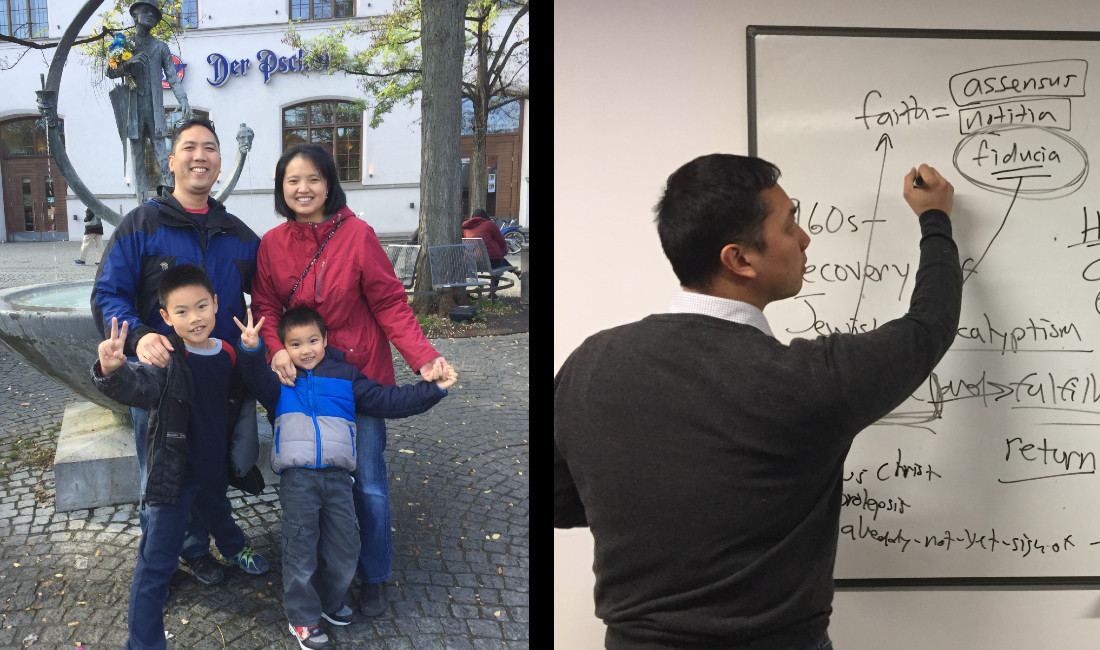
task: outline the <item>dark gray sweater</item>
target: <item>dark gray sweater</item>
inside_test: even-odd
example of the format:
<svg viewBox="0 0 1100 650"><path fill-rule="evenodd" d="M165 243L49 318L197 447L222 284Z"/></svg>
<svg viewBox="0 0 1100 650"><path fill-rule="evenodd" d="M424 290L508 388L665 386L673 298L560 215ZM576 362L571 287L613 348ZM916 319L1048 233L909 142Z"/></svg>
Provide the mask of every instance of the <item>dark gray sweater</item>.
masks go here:
<svg viewBox="0 0 1100 650"><path fill-rule="evenodd" d="M831 609L844 459L856 434L900 405L928 376L954 339L960 314L962 277L949 219L940 210L921 214L920 262L908 313L866 334L837 334L785 345L750 326L696 314L658 314L590 337L570 356L555 378L555 527L589 526L595 540L596 614L608 624L608 648L806 648L827 629Z"/></svg>

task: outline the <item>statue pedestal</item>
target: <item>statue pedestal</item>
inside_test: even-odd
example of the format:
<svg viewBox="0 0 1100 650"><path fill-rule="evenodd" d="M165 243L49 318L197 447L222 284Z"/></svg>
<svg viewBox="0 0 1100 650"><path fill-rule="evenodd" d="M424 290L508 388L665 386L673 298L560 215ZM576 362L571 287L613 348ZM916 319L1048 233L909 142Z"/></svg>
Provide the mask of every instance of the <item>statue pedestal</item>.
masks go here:
<svg viewBox="0 0 1100 650"><path fill-rule="evenodd" d="M137 503L139 495L139 469L135 457L133 426L128 416L89 402L77 402L66 406L54 461L56 510L60 512L126 503Z"/></svg>
<svg viewBox="0 0 1100 650"><path fill-rule="evenodd" d="M89 402L77 402L66 406L54 461L56 510L61 512L128 503L138 504L139 499L139 472L133 436L133 426L128 416ZM260 443L258 464L270 489L278 483L278 476L270 471L270 453L273 434L264 414L258 414L258 425ZM235 490L230 495L240 495Z"/></svg>

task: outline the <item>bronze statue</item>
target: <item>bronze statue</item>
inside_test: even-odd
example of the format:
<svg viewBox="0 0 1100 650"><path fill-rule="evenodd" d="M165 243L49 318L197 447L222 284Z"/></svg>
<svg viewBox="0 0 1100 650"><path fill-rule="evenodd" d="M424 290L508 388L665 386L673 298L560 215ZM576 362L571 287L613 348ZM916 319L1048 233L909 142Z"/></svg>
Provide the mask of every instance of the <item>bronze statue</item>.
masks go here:
<svg viewBox="0 0 1100 650"><path fill-rule="evenodd" d="M87 0L66 29L57 45L48 73L43 80L43 89L36 91L39 111L48 128L47 135L49 150L72 192L99 217L114 226L118 226L123 216L107 205L84 183L69 156L62 138L58 110L59 95L62 76L68 56L82 28L104 0ZM237 133L238 151L229 178L214 198L223 203L228 200L244 168L254 135L253 130L242 123ZM161 100L159 106L163 106L162 91L159 87L155 96ZM175 84L177 78L174 73L168 76ZM138 193L138 199L144 201L143 191ZM120 137L126 138L120 123ZM159 117L163 125L165 119L163 113ZM164 178L167 182L172 183L174 179ZM186 105L189 113L189 106L181 101L181 107ZM140 0L138 4L151 4ZM160 15L159 8L153 18ZM165 156L163 169L167 169ZM116 109L116 117L120 114Z"/></svg>
<svg viewBox="0 0 1100 650"><path fill-rule="evenodd" d="M161 79L162 70L186 118L192 117L187 97L177 76L171 52L167 44L152 35L151 31L163 17L157 4L148 0L137 0L128 8L137 28L133 41L133 56L106 70L107 78L132 78L133 83L120 84L110 91L111 101L121 136L129 141L131 154L135 192L140 204L146 200L148 190L155 189L157 184L172 185L167 162L168 153L165 140L168 134L166 122ZM145 141L152 142L158 179L147 179L145 173Z"/></svg>

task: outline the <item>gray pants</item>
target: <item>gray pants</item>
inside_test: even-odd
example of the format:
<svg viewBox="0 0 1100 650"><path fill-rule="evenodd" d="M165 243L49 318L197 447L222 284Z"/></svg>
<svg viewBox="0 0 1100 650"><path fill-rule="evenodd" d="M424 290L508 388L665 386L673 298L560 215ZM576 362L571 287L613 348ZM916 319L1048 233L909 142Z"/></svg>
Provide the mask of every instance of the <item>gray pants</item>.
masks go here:
<svg viewBox="0 0 1100 650"><path fill-rule="evenodd" d="M279 494L282 511L284 609L291 626L308 626L320 623L322 612L331 614L338 611L355 573L360 547L359 530L353 503L351 475L345 470L319 470L289 467L280 474Z"/></svg>

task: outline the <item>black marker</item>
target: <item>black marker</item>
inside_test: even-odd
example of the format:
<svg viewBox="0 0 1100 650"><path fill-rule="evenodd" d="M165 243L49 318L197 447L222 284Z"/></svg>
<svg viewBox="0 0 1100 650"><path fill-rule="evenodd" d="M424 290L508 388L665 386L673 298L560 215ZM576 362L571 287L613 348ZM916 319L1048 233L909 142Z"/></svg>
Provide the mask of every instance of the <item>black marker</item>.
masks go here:
<svg viewBox="0 0 1100 650"><path fill-rule="evenodd" d="M913 187L918 188L923 186L924 182L922 177L918 174L915 178L913 182Z"/></svg>

